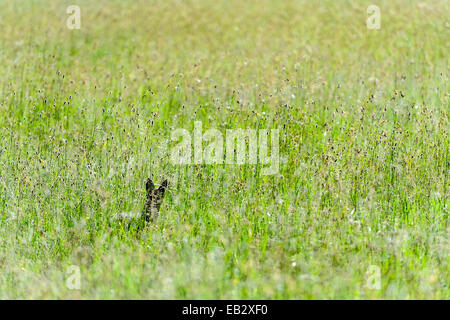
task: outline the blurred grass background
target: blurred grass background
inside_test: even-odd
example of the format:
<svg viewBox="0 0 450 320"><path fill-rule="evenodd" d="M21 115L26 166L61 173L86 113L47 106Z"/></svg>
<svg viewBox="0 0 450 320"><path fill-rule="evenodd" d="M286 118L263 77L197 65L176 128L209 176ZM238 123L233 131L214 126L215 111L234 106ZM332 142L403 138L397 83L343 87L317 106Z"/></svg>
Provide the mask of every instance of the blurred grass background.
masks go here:
<svg viewBox="0 0 450 320"><path fill-rule="evenodd" d="M447 1L228 1L0 1L0 273L0 298L179 298L296 299L425 298L448 299L449 92L448 88L449 6ZM280 150L284 161L277 176L260 176L258 166L196 166L184 168L173 166L160 150L175 128L192 130L194 121L203 121L203 129L280 128ZM143 185L149 175L159 184L166 176L171 180L170 189L161 209L160 218L147 232L137 234L110 223L110 217L121 211L140 211L145 200ZM381 8L381 30L366 29L367 7L373 3ZM67 6L76 4L81 7L81 30L66 28ZM381 289L368 290L366 272L371 264L381 269ZM81 290L67 289L68 266L81 267Z"/></svg>

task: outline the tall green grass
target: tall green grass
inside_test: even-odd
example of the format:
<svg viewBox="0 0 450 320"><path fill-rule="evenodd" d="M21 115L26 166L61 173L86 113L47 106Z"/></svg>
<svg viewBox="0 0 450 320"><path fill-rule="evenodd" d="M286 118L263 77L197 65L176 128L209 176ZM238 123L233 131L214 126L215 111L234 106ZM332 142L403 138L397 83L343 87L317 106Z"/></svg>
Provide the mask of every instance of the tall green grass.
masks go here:
<svg viewBox="0 0 450 320"><path fill-rule="evenodd" d="M448 225L449 167L449 7L447 1L258 1L76 1L81 8L81 30L69 30L66 25L68 1L0 1L0 247L0 298L45 298L232 299L381 299L449 299L449 229ZM278 175L260 176L260 166L205 165L175 166L161 150L175 128L193 129L194 121L202 121L204 130L214 127L222 132L232 128L279 129L282 161ZM141 210L145 200L144 181L151 175L157 184L167 177L171 182L157 221L144 232L133 232L111 222L113 214ZM381 30L368 30L366 8L373 3L381 8ZM81 274L81 290L67 288L68 267L79 266ZM380 268L380 289L367 288L369 266Z"/></svg>

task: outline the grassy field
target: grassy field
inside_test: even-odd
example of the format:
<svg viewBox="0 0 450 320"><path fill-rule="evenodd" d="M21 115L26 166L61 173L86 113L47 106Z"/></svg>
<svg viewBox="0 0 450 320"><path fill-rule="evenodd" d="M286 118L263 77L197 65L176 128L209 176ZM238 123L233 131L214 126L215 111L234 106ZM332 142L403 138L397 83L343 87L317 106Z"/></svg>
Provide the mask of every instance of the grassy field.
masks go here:
<svg viewBox="0 0 450 320"><path fill-rule="evenodd" d="M413 1L358 1L342 0L306 1L244 0L184 1L1 1L0 8L0 299L30 298L245 299L449 299L449 108L449 66L450 12L447 0ZM173 165L166 152L173 131L182 128L192 132L195 121L201 121L204 129L279 129L280 168L277 174L261 175L261 165ZM140 212L146 200L144 182L151 176L157 185L169 178L169 186L157 221L139 233L110 219L120 212ZM66 7L75 4L81 7L81 29L70 30L66 25ZM381 9L381 29L367 29L367 7L373 3ZM80 275L79 290L71 284L78 271ZM373 285L372 279L379 279L379 287Z"/></svg>

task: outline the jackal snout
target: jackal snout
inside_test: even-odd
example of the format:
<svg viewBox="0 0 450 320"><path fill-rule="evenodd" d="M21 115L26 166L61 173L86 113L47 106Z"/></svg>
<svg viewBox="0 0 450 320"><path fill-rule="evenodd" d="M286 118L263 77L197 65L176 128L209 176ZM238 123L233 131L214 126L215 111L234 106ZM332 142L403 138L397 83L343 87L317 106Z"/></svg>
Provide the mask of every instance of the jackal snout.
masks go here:
<svg viewBox="0 0 450 320"><path fill-rule="evenodd" d="M159 188L155 189L153 181L149 178L148 178L145 185L147 194L147 201L144 208L144 212L146 222L153 221L157 219L159 210L164 197L165 191L168 185L168 181L166 180L161 184Z"/></svg>

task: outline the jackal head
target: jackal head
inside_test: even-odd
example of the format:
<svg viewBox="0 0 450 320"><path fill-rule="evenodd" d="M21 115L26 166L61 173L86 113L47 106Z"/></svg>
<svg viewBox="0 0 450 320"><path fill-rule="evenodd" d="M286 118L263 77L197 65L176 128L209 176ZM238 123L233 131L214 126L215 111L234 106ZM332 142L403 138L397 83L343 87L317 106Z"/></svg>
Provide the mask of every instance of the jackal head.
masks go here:
<svg viewBox="0 0 450 320"><path fill-rule="evenodd" d="M145 185L146 189L147 197L147 201L144 208L144 212L146 222L154 221L157 219L160 207L164 197L165 191L168 185L167 179L156 189L152 180L148 178Z"/></svg>

